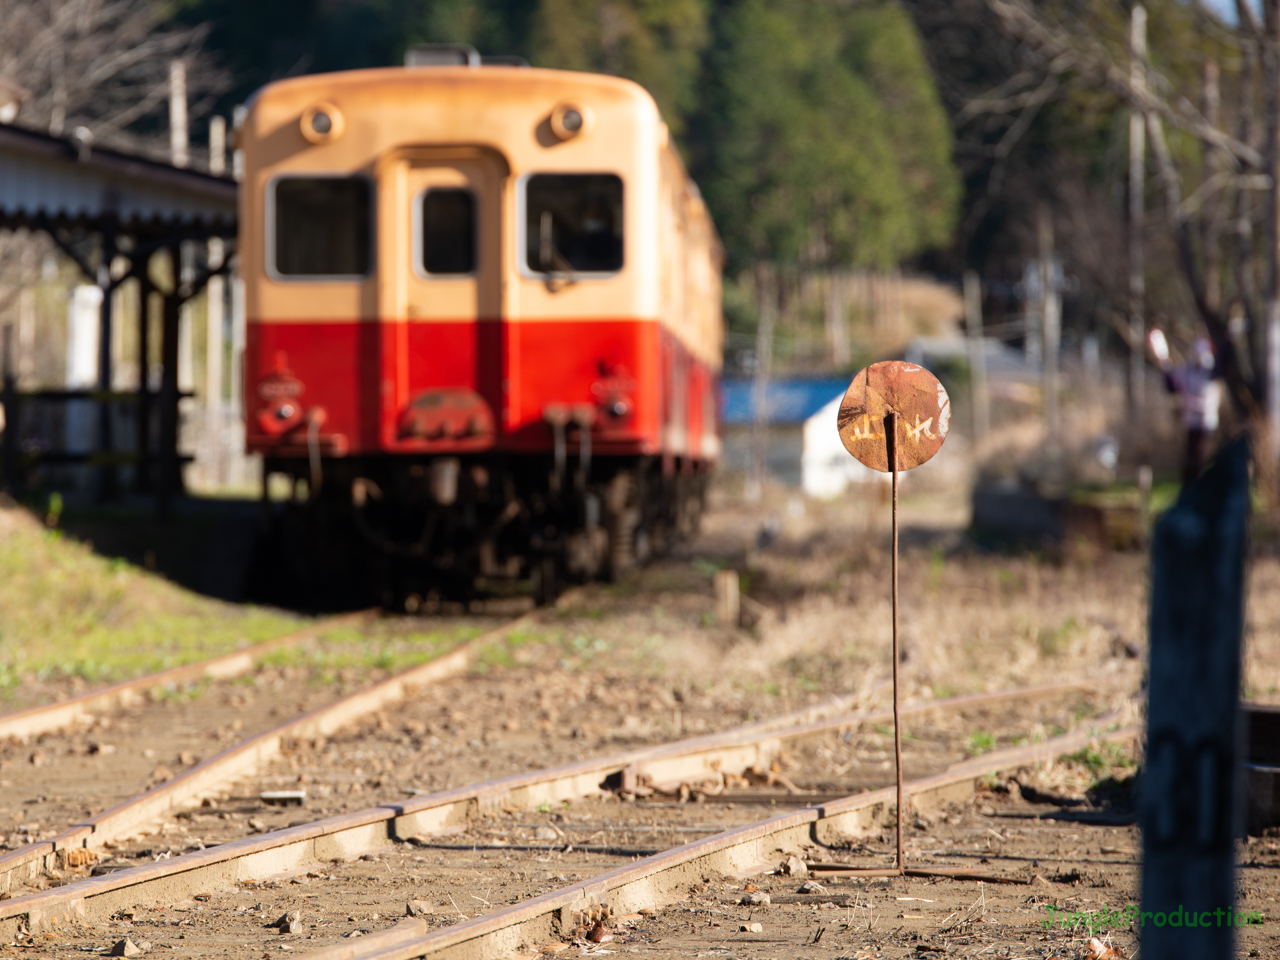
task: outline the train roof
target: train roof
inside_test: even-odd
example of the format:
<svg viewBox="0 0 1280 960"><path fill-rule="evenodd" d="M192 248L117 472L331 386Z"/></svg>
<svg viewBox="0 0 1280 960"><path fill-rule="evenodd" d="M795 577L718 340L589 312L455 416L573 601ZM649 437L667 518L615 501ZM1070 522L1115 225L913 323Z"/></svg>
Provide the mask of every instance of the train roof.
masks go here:
<svg viewBox="0 0 1280 960"><path fill-rule="evenodd" d="M593 99L591 106L640 109L658 118L657 104L646 89L633 81L609 75L577 71L497 65L477 67L447 66L373 68L306 75L269 83L254 93L245 104L251 111L348 93L364 101L384 101L389 106L413 100L435 100L447 95L465 101L477 98L492 98L500 90L505 101L541 102L586 97Z"/></svg>

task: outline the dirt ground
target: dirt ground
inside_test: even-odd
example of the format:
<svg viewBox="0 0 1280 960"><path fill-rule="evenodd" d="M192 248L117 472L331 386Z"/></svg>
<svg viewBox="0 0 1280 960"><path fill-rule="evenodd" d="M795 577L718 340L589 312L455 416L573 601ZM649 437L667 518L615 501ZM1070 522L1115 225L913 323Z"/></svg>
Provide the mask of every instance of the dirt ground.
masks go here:
<svg viewBox="0 0 1280 960"><path fill-rule="evenodd" d="M867 707L887 703L890 619L885 504L872 495L831 506L779 498L762 509L717 503L700 538L621 584L586 586L533 625L484 651L469 677L426 688L411 702L323 742L295 744L272 770L229 789L217 807L193 811L109 852L114 860L134 862L405 796L714 730L798 708L832 694L858 693ZM1102 817L1086 791L1112 769L1084 760L1018 776L1024 790L986 792L947 818L911 826L911 856L974 865L1032 881L1019 886L942 880L822 881L827 895L799 894L791 877L752 878L775 902L753 913L735 903L745 879L711 877L681 901L624 926L611 943L570 949L716 957L1087 956L1083 933L1043 924L1044 904L1076 911L1136 902L1139 840L1126 807ZM904 760L909 778L932 772L961 757L1056 732L1127 703L1141 684L1145 651L1145 559L1139 554L982 552L964 537L964 502L937 495L904 499L902 602L904 695L913 700L1068 679L1087 682L1088 695L909 723ZM102 950L125 934L178 956L307 950L352 932L394 923L410 898L428 901L441 924L554 888L647 852L768 814L762 804L627 805L590 802L550 814L518 813L431 848L405 845L376 860L332 865L319 876L280 879L23 946L0 949L0 956L57 956ZM318 641L278 658L246 679L201 685L110 716L96 727L0 747L0 832L12 848L108 805L232 742L386 674L378 651L411 647L408 636L459 628L453 617L383 622L379 636ZM885 729L863 729L846 741L825 737L792 750L787 773L802 788L845 794L890 782L892 745ZM1280 700L1280 563L1259 557L1251 573L1246 688L1256 698ZM1242 895L1270 918L1280 889L1272 878L1280 846L1264 839L1242 848ZM746 601L742 625L715 622L711 574L730 567L739 571ZM281 787L308 791L304 810L262 807L256 794ZM1276 955L1269 922L1243 932L1240 955ZM884 836L836 857L883 863L890 849ZM304 933L283 936L265 925L292 908L303 912ZM563 842L626 851L626 856L552 849ZM1136 939L1129 931L1106 931L1131 957ZM737 929L759 921L762 933Z"/></svg>
<svg viewBox="0 0 1280 960"><path fill-rule="evenodd" d="M473 822L463 834L400 844L389 852L291 877L212 892L207 899L129 910L108 923L65 928L24 947L23 955L59 955L63 951L103 951L125 935L167 955L249 957L281 950L307 950L390 926L414 899L437 926L487 912L683 842L762 818L783 807L812 801L804 795L755 803L749 793L699 802L586 800L553 810L508 812ZM715 877L698 884L676 903L647 918L624 921L615 932L619 947L675 957L713 955L727 943L743 944L749 957L769 943L775 957L840 956L839 947L858 938L857 911L867 916L869 943L889 932L881 921L890 884L823 882L838 897L785 897L797 884L792 878L754 878L759 889L779 895L776 906L746 911L731 902L743 889L742 880ZM912 863L959 863L1025 880L1042 873L1039 883L1069 901L1080 885L1081 830L1098 829L1073 823L1073 832L1018 818L1035 809L1059 810L1056 805L1033 807L1006 781L992 780L993 789L948 816L916 820L907 840ZM970 751L962 732L980 726L1001 744L1013 741L1026 726L1077 717L1085 705L1072 696L1030 705L931 718L913 726L906 748L908 775L933 773ZM883 759L888 738L880 729L870 728L812 738L784 756L784 767L799 787L845 794L886 784L892 776ZM183 826L125 846L111 863L140 862L189 849L196 829L207 843L244 835L244 823L254 818L264 830L373 801L341 793L332 806L274 811L244 795L178 820ZM1089 788L1098 775L1078 760L1021 776L1028 793L1060 803L1089 803ZM814 851L818 860L882 867L892 858L891 836L871 836L850 849ZM836 908L845 927L816 953L809 950L815 925L837 920ZM1106 828L1091 843L1132 847L1131 828ZM737 914L747 923L769 921L769 938L737 936ZM295 910L302 928L283 935L271 924ZM1104 764L1107 770L1131 776L1129 758L1117 753ZM1004 887L984 884L992 913L998 912ZM975 943L972 917L950 940ZM966 884L946 880L951 900L966 891ZM1045 863L1026 866L1034 852L1040 852ZM353 732L345 741L371 744ZM569 759L553 749L550 760Z"/></svg>

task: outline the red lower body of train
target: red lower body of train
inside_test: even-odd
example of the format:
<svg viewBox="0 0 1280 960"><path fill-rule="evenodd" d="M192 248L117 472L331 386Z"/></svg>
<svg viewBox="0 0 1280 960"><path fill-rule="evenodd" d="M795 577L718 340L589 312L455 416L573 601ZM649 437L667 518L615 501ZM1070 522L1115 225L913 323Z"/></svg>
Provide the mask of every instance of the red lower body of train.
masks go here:
<svg viewBox="0 0 1280 960"><path fill-rule="evenodd" d="M300 592L350 604L371 596L389 606L412 609L431 596L461 598L508 590L530 580L536 601L549 602L565 582L618 576L697 527L709 474L718 456L718 376L656 320L607 319L598 321L312 322L259 320L248 324L245 376L248 449L264 456L264 476L290 476L295 494L275 522L288 530L267 562L289 568Z"/></svg>

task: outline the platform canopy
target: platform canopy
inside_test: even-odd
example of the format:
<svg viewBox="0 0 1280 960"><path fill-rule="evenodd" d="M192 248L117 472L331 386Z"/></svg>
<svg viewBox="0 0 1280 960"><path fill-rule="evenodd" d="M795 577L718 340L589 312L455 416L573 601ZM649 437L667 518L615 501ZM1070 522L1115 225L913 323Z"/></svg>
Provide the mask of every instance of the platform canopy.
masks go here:
<svg viewBox="0 0 1280 960"><path fill-rule="evenodd" d="M233 179L195 171L121 151L95 147L84 127L67 139L0 123L0 230L25 228L44 232L78 265L86 281L100 288L97 388L17 391L11 362L10 329L0 341L0 376L6 427L0 445L0 475L6 488L15 492L25 484L25 461L89 463L97 469L99 497L115 496L117 464L136 464L135 485L140 492L154 487L163 517L171 494L181 489L181 461L178 452L178 352L180 308L216 276L230 270L237 215L237 185ZM158 394L143 384L135 391L113 391L113 292L127 281L140 285L139 305L132 320L137 325L138 370L151 369L148 306L152 293L161 296L161 382ZM47 449L33 455L18 440L21 407L70 401L97 405L97 440L93 452ZM113 408L131 403L136 424L135 450L119 450ZM151 257L163 251L183 270L160 290L148 270ZM158 405L158 430L153 429L151 410ZM150 440L157 433L158 457Z"/></svg>
<svg viewBox="0 0 1280 960"><path fill-rule="evenodd" d="M97 229L110 219L115 229L140 241L178 236L195 238L234 235L237 209L237 184L231 179L180 168L149 159L12 126L0 124L0 228Z"/></svg>

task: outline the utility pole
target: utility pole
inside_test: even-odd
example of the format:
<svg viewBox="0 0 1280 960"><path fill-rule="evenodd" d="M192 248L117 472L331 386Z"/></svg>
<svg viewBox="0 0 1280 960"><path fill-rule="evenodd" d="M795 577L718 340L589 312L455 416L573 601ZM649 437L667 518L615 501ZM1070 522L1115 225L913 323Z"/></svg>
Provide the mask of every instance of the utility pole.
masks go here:
<svg viewBox="0 0 1280 960"><path fill-rule="evenodd" d="M773 335L777 298L775 278L772 264L758 260L755 273L758 320L755 365L752 392L752 425L750 459L745 493L748 502L759 502L767 474L769 417L768 397L771 374Z"/></svg>
<svg viewBox="0 0 1280 960"><path fill-rule="evenodd" d="M1270 470L1280 449L1280 184L1276 181L1280 173L1280 90L1276 89L1280 80L1280 0L1265 0L1263 5L1265 37L1262 46L1263 88L1266 123L1264 159L1270 182L1267 191L1266 232L1265 356L1267 429L1266 435L1270 448L1266 455L1268 462L1262 466Z"/></svg>
<svg viewBox="0 0 1280 960"><path fill-rule="evenodd" d="M207 310L206 329L205 453L207 458L205 482L213 487L225 482L223 430L224 418L223 411L225 284L221 273L209 277L206 289ZM207 259L209 270L221 269L225 260L225 251L223 238L214 237L208 241Z"/></svg>
<svg viewBox="0 0 1280 960"><path fill-rule="evenodd" d="M184 168L189 164L189 149L186 76L185 63L181 60L173 60L170 65L169 100L171 162L175 167Z"/></svg>
<svg viewBox="0 0 1280 960"><path fill-rule="evenodd" d="M1051 213L1047 205L1041 204L1038 210L1039 268L1040 286L1043 360L1042 367L1042 388L1048 440L1050 444L1056 444L1060 433L1059 402L1059 349L1061 326L1061 305L1054 262L1054 237Z"/></svg>
<svg viewBox="0 0 1280 960"><path fill-rule="evenodd" d="M1130 407L1134 414L1140 413L1144 407L1145 345L1144 299L1145 295L1143 235L1144 225L1145 136L1145 118L1142 111L1135 108L1129 112L1129 224L1128 247L1129 273ZM1145 8L1139 3L1132 7L1130 34L1131 74L1130 80L1135 96L1145 92L1146 25L1147 16Z"/></svg>
<svg viewBox="0 0 1280 960"><path fill-rule="evenodd" d="M216 176L224 176L226 171L226 119L219 115L211 119L209 129L209 172Z"/></svg>
<svg viewBox="0 0 1280 960"><path fill-rule="evenodd" d="M964 275L963 284L969 352L974 440L980 440L988 433L990 426L990 400L987 378L981 295L981 282L977 272L968 269Z"/></svg>
<svg viewBox="0 0 1280 960"><path fill-rule="evenodd" d="M849 280L847 270L832 270L827 274L824 318L832 363L836 367L842 369L849 364L851 357L847 321Z"/></svg>
<svg viewBox="0 0 1280 960"><path fill-rule="evenodd" d="M1222 229L1222 193L1213 190L1205 199L1202 223L1202 244L1205 266L1205 304L1215 313L1222 309L1222 293L1220 241ZM1202 111L1207 122L1217 130L1221 124L1221 104L1220 71L1217 60L1207 58L1203 67L1202 94ZM1226 165L1222 151L1205 143L1202 149L1202 183L1220 176Z"/></svg>

